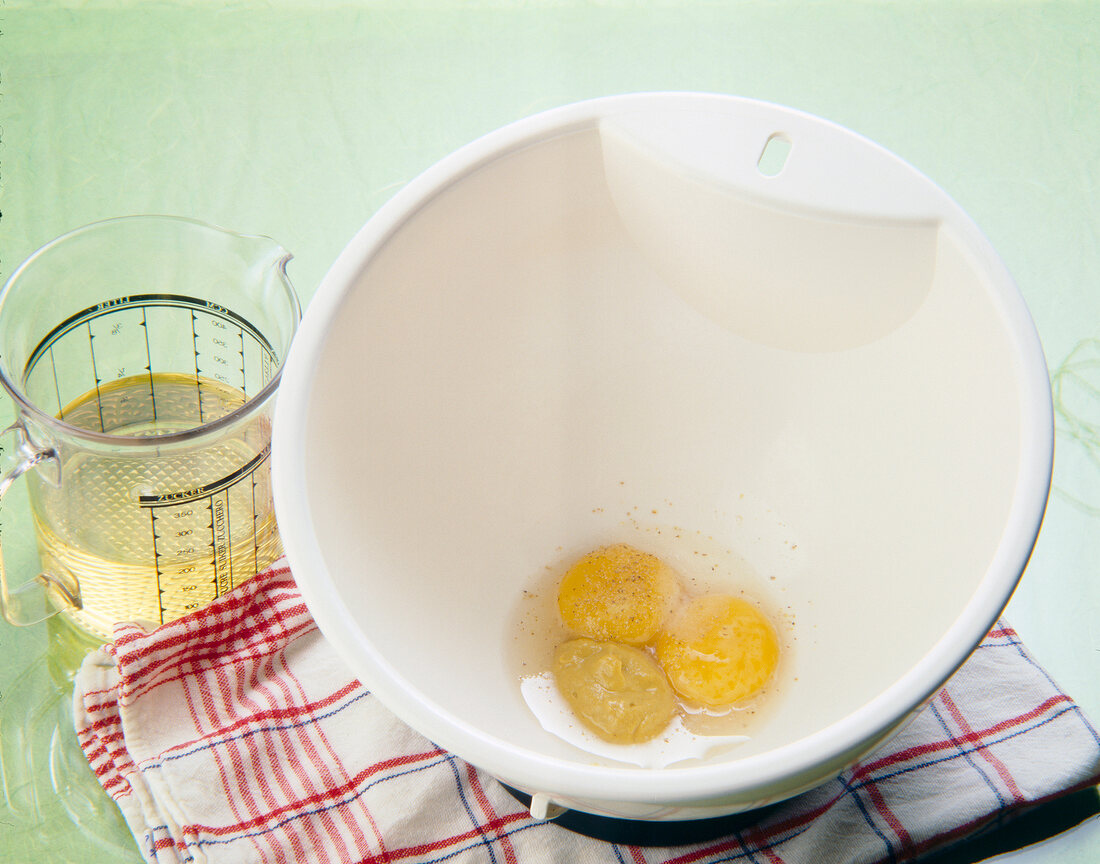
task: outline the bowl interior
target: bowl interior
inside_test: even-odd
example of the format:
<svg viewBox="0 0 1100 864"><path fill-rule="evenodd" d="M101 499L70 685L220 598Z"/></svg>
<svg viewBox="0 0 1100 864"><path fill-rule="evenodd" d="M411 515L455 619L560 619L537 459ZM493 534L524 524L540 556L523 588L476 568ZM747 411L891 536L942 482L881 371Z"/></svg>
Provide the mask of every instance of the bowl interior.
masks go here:
<svg viewBox="0 0 1100 864"><path fill-rule="evenodd" d="M902 677L946 632L982 580L998 547L1012 501L1020 457L1019 371L988 274L951 225L931 219L878 220L804 207L704 177L634 144L621 131L592 122L513 149L461 175L408 214L362 264L334 316L315 370L305 436L308 510L338 598L375 654L359 674L389 677L422 702L510 745L583 765L599 761L542 730L519 694L517 620L524 593L545 586L548 569L605 542L627 541L665 556L689 578L745 590L776 616L787 648L773 707L745 745L718 758L735 759L798 740L850 714Z"/></svg>

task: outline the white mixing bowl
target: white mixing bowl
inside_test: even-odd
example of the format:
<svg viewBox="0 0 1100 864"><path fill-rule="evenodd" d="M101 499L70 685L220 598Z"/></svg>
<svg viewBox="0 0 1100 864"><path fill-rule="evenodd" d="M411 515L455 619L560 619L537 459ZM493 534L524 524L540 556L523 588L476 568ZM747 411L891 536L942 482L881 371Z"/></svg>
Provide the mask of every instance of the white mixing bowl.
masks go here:
<svg viewBox="0 0 1100 864"><path fill-rule="evenodd" d="M1052 410L1044 358L1026 307L1001 261L967 215L931 181L877 145L819 118L754 100L704 94L637 94L582 102L522 120L463 147L410 183L369 221L338 258L309 306L284 373L277 407L273 461L277 513L289 562L322 632L366 685L411 727L537 801L617 817L674 820L730 814L783 799L829 779L896 730L965 660L1001 612L1025 567L1046 505L1052 458ZM773 706L743 746L704 761L656 770L600 760L545 731L519 695L517 613L523 595L568 557L617 540L658 551L686 573L718 565L718 580L738 582L778 617L786 647Z"/></svg>

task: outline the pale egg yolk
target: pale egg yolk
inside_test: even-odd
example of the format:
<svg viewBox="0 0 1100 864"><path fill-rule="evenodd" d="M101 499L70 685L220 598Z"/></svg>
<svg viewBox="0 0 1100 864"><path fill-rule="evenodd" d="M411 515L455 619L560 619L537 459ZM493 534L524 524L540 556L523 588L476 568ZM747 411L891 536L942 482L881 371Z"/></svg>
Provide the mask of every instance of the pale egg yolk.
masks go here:
<svg viewBox="0 0 1100 864"><path fill-rule="evenodd" d="M557 687L578 718L603 740L621 744L646 742L664 730L676 711L675 699L667 679L654 659L644 650L612 642L599 642L584 637L563 642L556 650L553 669Z"/></svg>
<svg viewBox="0 0 1100 864"><path fill-rule="evenodd" d="M625 544L615 544L587 554L568 570L559 586L558 605L563 621L573 631L597 640L610 640L636 646L644 645L656 636L679 595L679 583L676 573L658 558Z"/></svg>
<svg viewBox="0 0 1100 864"><path fill-rule="evenodd" d="M660 633L655 644L656 656L676 692L686 699L708 707L728 706L752 696L761 690L772 675L777 665L779 650L775 632L765 616L749 602L727 595L707 595L693 600L675 620Z"/></svg>

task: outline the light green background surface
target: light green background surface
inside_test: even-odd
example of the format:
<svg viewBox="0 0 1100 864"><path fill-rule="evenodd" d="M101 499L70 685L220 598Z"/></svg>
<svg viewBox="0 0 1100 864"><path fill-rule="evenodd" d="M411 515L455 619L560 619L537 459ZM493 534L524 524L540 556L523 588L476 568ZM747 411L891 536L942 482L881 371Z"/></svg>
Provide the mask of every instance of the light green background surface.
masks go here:
<svg viewBox="0 0 1100 864"><path fill-rule="evenodd" d="M1100 178L1100 5L1088 2L863 2L852 0L805 2L414 2L61 2L6 0L0 8L0 279L42 243L74 227L109 216L143 212L184 214L247 232L270 234L297 255L289 271L306 303L326 269L360 225L408 179L466 141L516 118L581 98L652 88L729 92L783 103L829 118L872 138L916 165L953 195L987 233L1018 281L1037 323L1051 368L1059 410L1055 486L1043 534L1007 616L1042 663L1095 721L1100 715ZM0 861L138 861L122 822L101 797L67 736L62 688L74 653L57 627L20 630L0 627L0 741L5 799L0 800ZM1095 862L1100 860L1100 825L1095 818L1070 834L1009 857L1013 862Z"/></svg>

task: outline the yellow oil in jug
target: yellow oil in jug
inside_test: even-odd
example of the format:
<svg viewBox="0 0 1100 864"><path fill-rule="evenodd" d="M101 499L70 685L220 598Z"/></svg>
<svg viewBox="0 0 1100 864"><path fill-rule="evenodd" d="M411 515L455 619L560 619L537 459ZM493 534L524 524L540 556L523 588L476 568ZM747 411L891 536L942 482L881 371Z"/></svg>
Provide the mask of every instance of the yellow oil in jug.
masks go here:
<svg viewBox="0 0 1100 864"><path fill-rule="evenodd" d="M79 586L81 609L66 612L81 627L108 638L113 622L137 620L158 625L198 609L271 564L281 555L265 461L271 421L261 414L240 425L185 445L170 441L141 453L102 446L62 454L60 489L37 477L28 487L44 571L73 577ZM72 426L116 436L152 437L194 429L229 414L248 400L245 392L201 375L155 373L128 377L101 384L71 402L58 416Z"/></svg>

